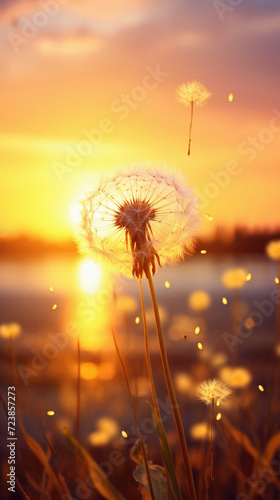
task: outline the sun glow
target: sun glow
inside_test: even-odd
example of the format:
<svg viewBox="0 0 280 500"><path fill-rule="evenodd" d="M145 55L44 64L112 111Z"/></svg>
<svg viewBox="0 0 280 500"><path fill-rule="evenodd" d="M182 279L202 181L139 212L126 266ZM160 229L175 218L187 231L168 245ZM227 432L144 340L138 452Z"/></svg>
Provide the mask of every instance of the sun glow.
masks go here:
<svg viewBox="0 0 280 500"><path fill-rule="evenodd" d="M90 258L84 258L79 264L78 271L79 283L80 287L83 292L88 294L92 294L98 290L101 281L102 273L101 266L99 265Z"/></svg>

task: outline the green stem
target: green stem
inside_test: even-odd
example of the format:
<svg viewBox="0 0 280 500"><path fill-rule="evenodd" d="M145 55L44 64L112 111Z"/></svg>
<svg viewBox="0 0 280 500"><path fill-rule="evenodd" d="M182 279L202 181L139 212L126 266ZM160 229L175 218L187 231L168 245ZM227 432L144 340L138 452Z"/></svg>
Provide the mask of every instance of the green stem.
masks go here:
<svg viewBox="0 0 280 500"><path fill-rule="evenodd" d="M190 121L189 134L188 151L188 155L190 155L191 139L192 124L193 120L193 101L191 101L191 116Z"/></svg>
<svg viewBox="0 0 280 500"><path fill-rule="evenodd" d="M185 437L183 426L173 385L170 372L162 329L159 313L157 300L151 274L149 267L147 271L147 276L154 313L158 338L162 364L167 388L172 408L174 418L177 430L181 448L187 480L190 500L197 500L193 477L190 460Z"/></svg>

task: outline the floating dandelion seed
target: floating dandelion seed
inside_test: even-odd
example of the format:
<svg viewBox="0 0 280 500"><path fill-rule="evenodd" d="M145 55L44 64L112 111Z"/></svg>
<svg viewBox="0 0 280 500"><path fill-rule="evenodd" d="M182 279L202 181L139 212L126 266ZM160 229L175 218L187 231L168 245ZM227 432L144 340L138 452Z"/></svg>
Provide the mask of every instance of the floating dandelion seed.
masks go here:
<svg viewBox="0 0 280 500"><path fill-rule="evenodd" d="M211 404L213 399L220 402L225 401L232 392L227 386L217 379L215 379L206 381L199 385L198 390L198 398L207 404Z"/></svg>
<svg viewBox="0 0 280 500"><path fill-rule="evenodd" d="M121 433L124 438L127 438L128 436L128 434L123 430Z"/></svg>
<svg viewBox="0 0 280 500"><path fill-rule="evenodd" d="M251 272L250 274L249 272L246 277L246 281L249 282L251 280L252 276Z"/></svg>
<svg viewBox="0 0 280 500"><path fill-rule="evenodd" d="M223 297L222 299L222 303L225 305L227 305L228 302L226 298L227 297Z"/></svg>
<svg viewBox="0 0 280 500"><path fill-rule="evenodd" d="M52 310L56 310L57 308L57 304L55 304L52 306Z"/></svg>
<svg viewBox="0 0 280 500"><path fill-rule="evenodd" d="M169 281L165 281L165 286L168 290L170 288L170 284Z"/></svg>
<svg viewBox="0 0 280 500"><path fill-rule="evenodd" d="M221 420L222 415L221 415L220 411L216 416L216 420L218 421Z"/></svg>
<svg viewBox="0 0 280 500"><path fill-rule="evenodd" d="M51 292L54 293L54 289L51 285L49 288L50 293Z"/></svg>
<svg viewBox="0 0 280 500"><path fill-rule="evenodd" d="M188 148L188 155L190 155L191 138L191 134L193 118L193 108L194 104L199 107L207 103L211 96L212 95L204 85L197 81L189 82L188 81L187 85L184 83L179 86L176 90L176 99L180 102L191 108L191 114L189 131Z"/></svg>
<svg viewBox="0 0 280 500"><path fill-rule="evenodd" d="M194 230L197 224L196 197L190 189L182 186L180 182L171 173L159 171L148 167L136 166L126 173L121 173L110 180L106 180L82 202L81 220L78 229L77 240L80 250L86 252L92 252L111 263L119 272L139 278L151 271L155 273L157 264L161 266L167 263L171 264L181 260L187 250L192 248Z"/></svg>
<svg viewBox="0 0 280 500"><path fill-rule="evenodd" d="M198 325L195 329L195 333L197 336L200 332L200 328Z"/></svg>
<svg viewBox="0 0 280 500"><path fill-rule="evenodd" d="M229 102L232 102L233 100L233 95L231 92L228 97Z"/></svg>
<svg viewBox="0 0 280 500"><path fill-rule="evenodd" d="M199 341L197 345L199 350L202 350L203 348L203 346L201 342L200 343Z"/></svg>
<svg viewBox="0 0 280 500"><path fill-rule="evenodd" d="M262 385L258 385L258 389L262 392L264 392L264 387Z"/></svg>
<svg viewBox="0 0 280 500"><path fill-rule="evenodd" d="M199 252L203 255L207 253L207 250L204 249Z"/></svg>
<svg viewBox="0 0 280 500"><path fill-rule="evenodd" d="M138 324L140 323L140 318L138 315L135 319L135 323Z"/></svg>
<svg viewBox="0 0 280 500"><path fill-rule="evenodd" d="M275 284L279 284L279 278L277 277L275 277Z"/></svg>
<svg viewBox="0 0 280 500"><path fill-rule="evenodd" d="M50 416L56 415L55 414L55 412L51 410L49 410L48 412L47 410L47 415Z"/></svg>

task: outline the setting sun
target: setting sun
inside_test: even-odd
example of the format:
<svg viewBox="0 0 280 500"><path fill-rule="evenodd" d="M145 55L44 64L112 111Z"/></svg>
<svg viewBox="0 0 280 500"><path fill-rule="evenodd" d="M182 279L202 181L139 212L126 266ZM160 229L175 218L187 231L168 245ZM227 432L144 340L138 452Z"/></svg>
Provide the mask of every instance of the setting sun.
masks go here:
<svg viewBox="0 0 280 500"><path fill-rule="evenodd" d="M81 289L84 293L91 294L97 291L100 284L101 279L102 275L102 271L100 266L90 258L85 258L79 263L78 268L78 274L79 284Z"/></svg>

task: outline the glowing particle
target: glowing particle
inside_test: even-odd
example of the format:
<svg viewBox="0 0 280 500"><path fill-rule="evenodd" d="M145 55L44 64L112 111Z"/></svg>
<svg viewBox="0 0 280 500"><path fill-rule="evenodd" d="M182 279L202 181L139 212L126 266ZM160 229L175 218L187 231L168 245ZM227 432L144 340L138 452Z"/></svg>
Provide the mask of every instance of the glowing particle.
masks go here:
<svg viewBox="0 0 280 500"><path fill-rule="evenodd" d="M187 334L184 334L183 337L185 341L187 338Z"/></svg>
<svg viewBox="0 0 280 500"><path fill-rule="evenodd" d="M199 341L197 345L199 350L202 350L203 348L203 346L201 342L200 343Z"/></svg>
<svg viewBox="0 0 280 500"><path fill-rule="evenodd" d="M225 305L227 305L228 302L226 298L227 297L223 297L222 299L222 303Z"/></svg>
<svg viewBox="0 0 280 500"><path fill-rule="evenodd" d="M124 438L127 438L128 436L128 434L123 430L121 433Z"/></svg>
<svg viewBox="0 0 280 500"><path fill-rule="evenodd" d="M217 399L216 406L220 406L220 399Z"/></svg>
<svg viewBox="0 0 280 500"><path fill-rule="evenodd" d="M209 214L205 214L205 218L209 221L213 221L213 216L212 216Z"/></svg>
<svg viewBox="0 0 280 500"><path fill-rule="evenodd" d="M222 413L218 413L216 417L217 422L218 421L221 420L222 415L220 414Z"/></svg>
<svg viewBox="0 0 280 500"><path fill-rule="evenodd" d="M135 323L138 324L140 323L140 319L138 315L135 319Z"/></svg>
<svg viewBox="0 0 280 500"><path fill-rule="evenodd" d="M57 308L57 304L55 304L52 306L52 310L56 310Z"/></svg>
<svg viewBox="0 0 280 500"><path fill-rule="evenodd" d="M228 97L229 102L232 102L233 100L233 95L231 92Z"/></svg>
<svg viewBox="0 0 280 500"><path fill-rule="evenodd" d="M200 332L200 328L198 325L195 329L195 333L197 336Z"/></svg>
<svg viewBox="0 0 280 500"><path fill-rule="evenodd" d="M55 412L53 410L49 410L48 412L47 410L47 415L51 416L55 415Z"/></svg>
<svg viewBox="0 0 280 500"><path fill-rule="evenodd" d="M246 281L249 282L251 280L252 274L250 273L248 273L246 277Z"/></svg>
<svg viewBox="0 0 280 500"><path fill-rule="evenodd" d="M51 285L49 288L50 293L51 292L54 293L54 289Z"/></svg>
<svg viewBox="0 0 280 500"><path fill-rule="evenodd" d="M205 254L207 253L207 250L204 249L199 252L204 255Z"/></svg>
<svg viewBox="0 0 280 500"><path fill-rule="evenodd" d="M277 277L275 277L275 283L278 284L279 284L279 278Z"/></svg>
<svg viewBox="0 0 280 500"><path fill-rule="evenodd" d="M170 288L170 284L169 281L165 281L165 286L168 290Z"/></svg>
<svg viewBox="0 0 280 500"><path fill-rule="evenodd" d="M262 385L258 385L258 389L262 392L264 392L264 389Z"/></svg>

